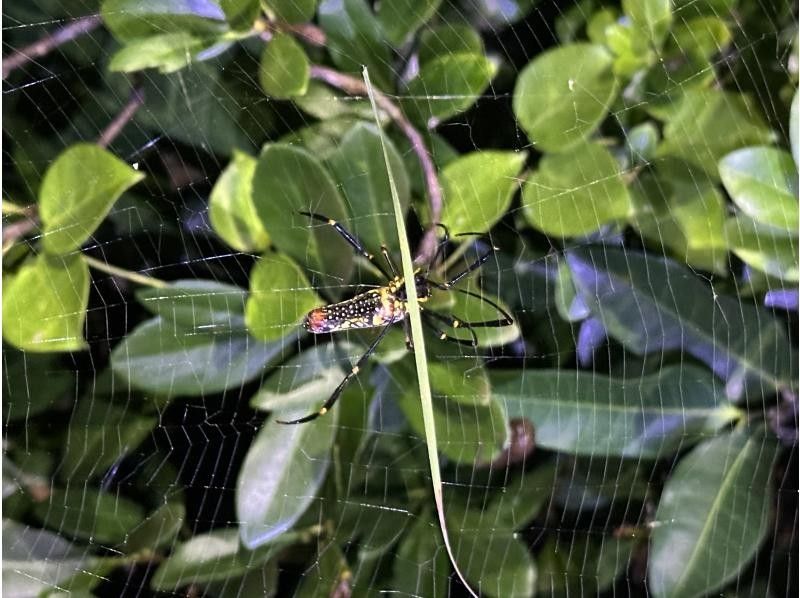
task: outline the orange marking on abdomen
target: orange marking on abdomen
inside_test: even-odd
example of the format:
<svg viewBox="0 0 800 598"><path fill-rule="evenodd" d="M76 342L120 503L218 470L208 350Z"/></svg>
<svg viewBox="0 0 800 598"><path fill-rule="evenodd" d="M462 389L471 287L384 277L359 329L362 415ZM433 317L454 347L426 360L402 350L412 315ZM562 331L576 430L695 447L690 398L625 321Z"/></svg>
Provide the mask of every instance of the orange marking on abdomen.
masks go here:
<svg viewBox="0 0 800 598"><path fill-rule="evenodd" d="M308 313L304 322L304 325L306 329L313 333L318 333L326 331L327 314L324 308L316 308Z"/></svg>

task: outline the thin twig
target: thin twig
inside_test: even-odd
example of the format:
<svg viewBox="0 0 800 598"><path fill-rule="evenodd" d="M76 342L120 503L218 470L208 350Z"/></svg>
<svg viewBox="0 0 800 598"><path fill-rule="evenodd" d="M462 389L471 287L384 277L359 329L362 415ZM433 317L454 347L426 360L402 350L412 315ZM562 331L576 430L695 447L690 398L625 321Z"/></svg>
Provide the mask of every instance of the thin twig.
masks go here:
<svg viewBox="0 0 800 598"><path fill-rule="evenodd" d="M430 206L430 216L431 222L420 243L415 258L416 263L427 263L432 259L435 253L437 241L435 224L439 221L442 209L442 194L435 166L421 134L407 119L399 108L385 95L375 90L374 94L376 103L393 120L410 142L413 150L420 162L424 177ZM324 82L351 95L368 96L368 91L364 82L359 79L324 66L312 65L310 71L311 77Z"/></svg>
<svg viewBox="0 0 800 598"><path fill-rule="evenodd" d="M90 32L99 26L102 22L99 15L90 15L78 19L67 25L41 38L32 44L21 49L13 51L11 55L2 60L2 78L5 79L12 71L37 58L44 56L58 46L86 33Z"/></svg>
<svg viewBox="0 0 800 598"><path fill-rule="evenodd" d="M158 278L143 275L138 273L111 265L105 262L84 254L83 257L88 265L96 269L117 277L125 279L135 283L156 288L165 288L170 284Z"/></svg>
<svg viewBox="0 0 800 598"><path fill-rule="evenodd" d="M144 103L144 93L142 88L134 87L127 103L120 112L103 131L98 139L97 144L101 147L106 147L120 134L124 127L134 116L137 111Z"/></svg>

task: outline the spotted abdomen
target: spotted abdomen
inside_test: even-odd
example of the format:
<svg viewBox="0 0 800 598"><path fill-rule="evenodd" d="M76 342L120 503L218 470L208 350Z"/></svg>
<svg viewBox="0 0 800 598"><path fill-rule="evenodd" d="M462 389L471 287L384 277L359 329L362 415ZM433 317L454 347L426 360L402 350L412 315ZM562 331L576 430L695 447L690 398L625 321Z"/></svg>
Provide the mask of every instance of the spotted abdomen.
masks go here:
<svg viewBox="0 0 800 598"><path fill-rule="evenodd" d="M405 317L404 303L386 289L378 289L361 294L349 300L314 309L308 313L304 322L304 327L310 332L315 334L328 333L353 329L362 329L387 326L400 321Z"/></svg>

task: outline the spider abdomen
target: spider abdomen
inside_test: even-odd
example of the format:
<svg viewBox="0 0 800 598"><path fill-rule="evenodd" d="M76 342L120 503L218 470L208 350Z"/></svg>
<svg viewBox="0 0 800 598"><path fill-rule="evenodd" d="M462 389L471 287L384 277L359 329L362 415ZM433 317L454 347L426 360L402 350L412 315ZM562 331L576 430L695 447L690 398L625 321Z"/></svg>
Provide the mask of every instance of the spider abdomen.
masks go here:
<svg viewBox="0 0 800 598"><path fill-rule="evenodd" d="M405 303L387 288L379 288L356 296L351 299L317 308L309 312L304 321L304 328L312 333L317 334L336 332L345 330L384 327L403 320L406 314Z"/></svg>

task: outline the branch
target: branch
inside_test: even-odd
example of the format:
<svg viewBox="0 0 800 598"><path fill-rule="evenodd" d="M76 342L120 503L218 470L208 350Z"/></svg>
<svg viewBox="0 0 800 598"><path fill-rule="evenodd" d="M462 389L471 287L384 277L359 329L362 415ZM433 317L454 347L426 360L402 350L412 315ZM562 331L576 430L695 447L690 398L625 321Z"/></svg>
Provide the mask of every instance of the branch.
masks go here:
<svg viewBox="0 0 800 598"><path fill-rule="evenodd" d="M106 148L121 132L124 127L133 117L137 111L144 103L144 94L142 89L138 87L134 87L132 91L128 102L121 111L103 131L98 139L97 144L101 147Z"/></svg>
<svg viewBox="0 0 800 598"><path fill-rule="evenodd" d="M435 166L422 136L407 119L399 108L384 94L374 89L374 95L376 103L393 120L410 142L413 150L420 162L425 181L430 208L430 217L431 223L420 243L414 261L418 263L427 263L432 259L435 253L437 243L436 232L436 224L441 217L442 205L442 194ZM368 90L363 81L330 68L318 65L311 65L310 74L312 78L322 81L351 95L368 96Z"/></svg>
<svg viewBox="0 0 800 598"><path fill-rule="evenodd" d="M6 79L12 71L37 58L44 56L55 48L83 34L90 32L99 26L102 22L99 15L90 15L76 20L52 33L46 35L34 43L19 50L13 51L11 55L2 60L2 79Z"/></svg>

